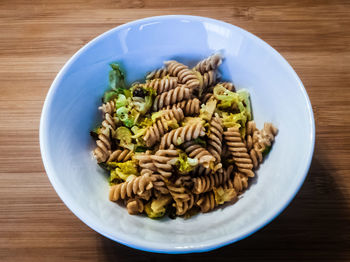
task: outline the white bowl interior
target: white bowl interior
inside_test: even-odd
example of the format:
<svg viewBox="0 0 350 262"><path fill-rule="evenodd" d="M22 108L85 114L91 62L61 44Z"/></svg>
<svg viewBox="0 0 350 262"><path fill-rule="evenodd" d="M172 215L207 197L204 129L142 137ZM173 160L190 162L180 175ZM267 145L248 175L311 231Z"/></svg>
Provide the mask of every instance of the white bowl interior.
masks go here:
<svg viewBox="0 0 350 262"><path fill-rule="evenodd" d="M305 91L299 79L287 62L275 51L261 40L236 27L210 19L184 16L152 18L134 22L112 30L95 39L76 54L65 66L57 77L50 90L44 107L41 124L41 146L44 163L50 179L57 192L66 204L78 217L95 230L116 241L144 250L164 252L187 252L208 250L238 240L255 231L275 217L291 200L301 185L307 172L313 151L314 135L314 125L311 107ZM98 166L90 153L95 145L88 132L102 119L97 109L108 84L109 62L120 62L126 72L128 81L142 80L146 73L152 69L160 67L164 60L175 59L190 65L217 51L223 52L225 59L219 70L223 79L232 81L238 89L245 88L250 91L255 120L260 129L265 121L273 122L280 130L270 154L257 173L257 177L238 202L233 205L205 214L201 214L186 220L181 218L154 220L141 216L130 216L124 208L108 200L108 189L107 176Z"/></svg>

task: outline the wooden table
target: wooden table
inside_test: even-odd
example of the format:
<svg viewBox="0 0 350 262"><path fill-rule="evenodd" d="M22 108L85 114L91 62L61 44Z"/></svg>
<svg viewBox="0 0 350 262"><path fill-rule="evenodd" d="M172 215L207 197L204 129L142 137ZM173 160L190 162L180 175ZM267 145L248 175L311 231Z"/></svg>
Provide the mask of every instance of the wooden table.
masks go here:
<svg viewBox="0 0 350 262"><path fill-rule="evenodd" d="M1 0L0 5L0 205L0 261L110 261L158 261L164 259L212 261L221 259L225 261L285 261L350 261L350 67L350 2L333 0L271 1L230 1L220 0L189 1L185 0L163 2L159 0L79 0L49 1ZM313 106L316 123L316 147L311 169L304 185L291 205L273 222L252 236L232 245L207 253L175 256L146 253L125 247L101 236L89 228L70 212L55 193L45 173L40 156L38 135L39 119L45 96L54 77L70 56L91 39L111 28L138 18L168 14L187 14L212 17L240 26L265 40L280 52L292 65L305 85Z"/></svg>

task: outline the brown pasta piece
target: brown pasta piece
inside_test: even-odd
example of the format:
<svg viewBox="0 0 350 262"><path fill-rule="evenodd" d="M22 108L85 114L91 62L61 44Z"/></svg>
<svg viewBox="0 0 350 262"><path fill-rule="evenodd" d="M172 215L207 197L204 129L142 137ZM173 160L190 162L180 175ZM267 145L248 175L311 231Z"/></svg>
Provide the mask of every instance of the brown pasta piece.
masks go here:
<svg viewBox="0 0 350 262"><path fill-rule="evenodd" d="M160 119L156 120L156 121L152 126L148 127L146 132L143 138L145 142L147 147L151 147L152 146L157 142L159 142L161 138L164 134L170 130L170 128L168 124L168 121L172 120L176 120L177 122L183 119L184 115L182 110L183 109L174 107L174 108L167 110L163 110L163 113Z"/></svg>
<svg viewBox="0 0 350 262"><path fill-rule="evenodd" d="M160 145L160 148L168 148L172 143L173 145L177 146L187 141L189 141L205 135L205 130L202 123L198 122L181 127L175 129L167 133L162 137Z"/></svg>
<svg viewBox="0 0 350 262"><path fill-rule="evenodd" d="M237 91L235 90L235 86L230 82L221 82L223 83L218 83L220 84L228 90L232 92L233 92Z"/></svg>
<svg viewBox="0 0 350 262"><path fill-rule="evenodd" d="M131 159L133 155L133 151L131 151L127 149L122 149L124 150L119 149L114 151L110 154L110 155L107 161L108 162L116 161L117 162L123 162L127 161Z"/></svg>
<svg viewBox="0 0 350 262"><path fill-rule="evenodd" d="M105 118L102 123L102 127L100 129L100 133L96 142L97 147L95 149L93 153L98 163L105 162L109 157L111 153L111 137L112 132L116 129L116 125L112 117L109 113L105 113Z"/></svg>
<svg viewBox="0 0 350 262"><path fill-rule="evenodd" d="M182 186L176 186L172 184L169 183L167 186L169 190L169 192L175 201L174 206L176 209L176 214L180 216L183 215L189 210L193 207L195 199L193 195L189 190Z"/></svg>
<svg viewBox="0 0 350 262"><path fill-rule="evenodd" d="M252 171L253 167L253 164L246 147L243 141L242 140L239 130L240 129L236 127L232 127L227 129L224 133L225 140L234 162L240 172L245 174L250 177L254 177L254 172Z"/></svg>
<svg viewBox="0 0 350 262"><path fill-rule="evenodd" d="M168 75L169 73L166 68L159 68L161 69L157 69L149 73L146 77L147 80L157 79L158 78L162 78Z"/></svg>
<svg viewBox="0 0 350 262"><path fill-rule="evenodd" d="M179 82L183 84L187 84L185 85L192 90L194 90L198 89L199 85L199 81L195 73L186 66L176 61L172 60L170 61L166 61L165 64L167 69L170 74L170 75L175 76L179 78Z"/></svg>
<svg viewBox="0 0 350 262"><path fill-rule="evenodd" d="M244 191L248 186L248 177L242 173L236 172L234 174L233 184L236 191L236 192L240 193Z"/></svg>
<svg viewBox="0 0 350 262"><path fill-rule="evenodd" d="M179 85L174 89L172 89L166 92L161 93L160 95L157 95L153 103L153 110L156 111L166 106L174 104L183 100L186 100L191 98L191 90L185 86L183 85Z"/></svg>
<svg viewBox="0 0 350 262"><path fill-rule="evenodd" d="M198 199L195 204L201 208L201 212L205 213L210 211L217 207L218 206L225 203L226 202L230 202L236 198L237 194L230 181L229 179L226 184L222 187L219 187L216 192L223 192L221 191L228 193L226 197L220 201L223 201L218 203L218 199L217 199L214 191L212 191L199 195Z"/></svg>
<svg viewBox="0 0 350 262"><path fill-rule="evenodd" d="M204 104L206 104L208 100L212 99L213 95L213 93L206 93L201 99L201 103Z"/></svg>
<svg viewBox="0 0 350 262"><path fill-rule="evenodd" d="M217 54L215 54L213 55L200 61L194 68L194 69L202 74L203 74L206 72L217 69L220 64L222 63L222 59L221 55Z"/></svg>
<svg viewBox="0 0 350 262"><path fill-rule="evenodd" d="M224 185L224 183L230 179L230 173L225 171L225 172L220 173L216 173L209 175L198 177L192 179L194 184L192 192L196 194L198 194L210 191L215 187L220 187L218 186Z"/></svg>
<svg viewBox="0 0 350 262"><path fill-rule="evenodd" d="M198 94L199 97L202 97L208 90L210 86L214 86L216 83L217 78L217 74L216 71L212 70L207 72L206 72L203 74L198 74L198 76L200 84Z"/></svg>
<svg viewBox="0 0 350 262"><path fill-rule="evenodd" d="M165 77L163 78L158 78L151 80L150 81L146 83L146 87L151 87L156 91L158 95L164 92L166 92L177 87L178 83L178 78L176 77Z"/></svg>
<svg viewBox="0 0 350 262"><path fill-rule="evenodd" d="M193 141L188 141L190 142L185 142L183 145L183 147L185 151L190 158L195 158L198 160L198 164L200 164L204 166L202 167L209 168L210 164L214 162L215 161L215 157L207 150L205 148L198 144Z"/></svg>
<svg viewBox="0 0 350 262"><path fill-rule="evenodd" d="M151 157L155 166L157 169L157 173L158 173L165 178L169 179L172 175L173 168L169 161L173 159L178 157L179 153L172 144L169 149L161 149L156 152L154 156L153 154Z"/></svg>
<svg viewBox="0 0 350 262"><path fill-rule="evenodd" d="M185 116L191 116L198 115L200 112L200 101L198 98L194 98L188 100L182 101L172 105L173 106L168 106L164 108L163 109L163 110L166 109L181 108L182 109Z"/></svg>
<svg viewBox="0 0 350 262"><path fill-rule="evenodd" d="M141 198L135 197L136 198L131 198L126 201L126 206L127 210L130 215L134 215L142 213L144 210L144 204Z"/></svg>
<svg viewBox="0 0 350 262"><path fill-rule="evenodd" d="M154 172L158 171L157 170L156 166L155 166L151 156L151 151L147 151L143 153L139 153L135 154L134 159L138 160L138 164L141 168L141 174L142 176L142 172L148 172L148 170L153 173Z"/></svg>
<svg viewBox="0 0 350 262"><path fill-rule="evenodd" d="M249 121L247 124L246 144L255 169L257 169L263 160L263 152L266 148L271 146L278 131L271 123L265 123L263 129L259 131L256 126L254 121Z"/></svg>
<svg viewBox="0 0 350 262"><path fill-rule="evenodd" d="M115 101L113 100L110 101L101 105L98 109L99 109L100 111L101 109L104 114L109 113L107 114L113 115L113 112L114 114L116 108L115 105Z"/></svg>
<svg viewBox="0 0 350 262"><path fill-rule="evenodd" d="M146 191L149 191L153 186L152 181L153 179L150 172L149 172L139 176L130 175L127 180L127 181L110 187L109 199L112 201L117 201L120 199L133 198L131 197L138 196L144 198L148 200L151 194L147 194Z"/></svg>
<svg viewBox="0 0 350 262"><path fill-rule="evenodd" d="M215 115L212 119L211 118L210 125L208 139L208 150L216 159L216 163L217 163L221 162L222 146L222 136L223 132L222 121L220 117L216 114Z"/></svg>

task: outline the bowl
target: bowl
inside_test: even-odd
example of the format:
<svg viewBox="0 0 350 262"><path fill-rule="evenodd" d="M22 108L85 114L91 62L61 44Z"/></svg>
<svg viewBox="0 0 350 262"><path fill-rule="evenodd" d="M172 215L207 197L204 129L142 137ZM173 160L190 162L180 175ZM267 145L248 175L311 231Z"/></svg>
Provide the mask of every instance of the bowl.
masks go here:
<svg viewBox="0 0 350 262"><path fill-rule="evenodd" d="M48 176L56 192L71 211L87 225L102 235L125 245L145 251L171 253L183 253L208 251L234 242L249 236L270 222L288 205L300 188L308 172L314 148L315 128L311 104L302 83L292 68L282 56L264 41L239 27L209 18L179 15L154 17L139 20L119 26L95 38L73 55L57 75L47 95L43 108L40 125L40 145L43 162ZM108 85L109 63L118 61L126 71L128 82L143 79L146 72L162 66L164 60L175 59L190 65L216 52L221 52L225 59L219 70L223 79L232 81L238 89L245 88L250 91L254 117L259 129L266 120L278 126L279 132L272 150L258 171L249 188L235 204L221 208L209 213L197 215L189 219L178 218L174 220L169 219L153 220L143 216L132 216L127 213L126 209L108 200L108 185L106 176L93 159L91 152L95 145L88 132L102 119L97 109L101 102L101 98Z"/></svg>

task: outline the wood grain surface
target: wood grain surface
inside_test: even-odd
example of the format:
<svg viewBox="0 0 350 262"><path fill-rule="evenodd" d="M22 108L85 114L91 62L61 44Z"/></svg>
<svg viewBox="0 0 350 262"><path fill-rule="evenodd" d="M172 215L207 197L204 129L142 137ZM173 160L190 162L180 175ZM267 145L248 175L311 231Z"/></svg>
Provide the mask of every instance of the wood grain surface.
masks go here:
<svg viewBox="0 0 350 262"><path fill-rule="evenodd" d="M50 1L0 0L0 261L160 261L164 260L197 261L350 261L350 1L322 0L285 1L281 0L265 1L260 0L246 1L206 0L202 1L118 0L78 0ZM69 211L54 191L45 173L40 156L38 131L40 114L45 97L52 81L65 62L80 48L91 39L111 28L139 18L168 14L188 14L212 17L240 26L267 41L288 60L303 81L312 102L316 123L316 141L315 152L310 171L305 183L291 205L269 225L253 235L239 242L208 253L181 255L176 256L148 253L134 250L113 242L90 229Z"/></svg>

